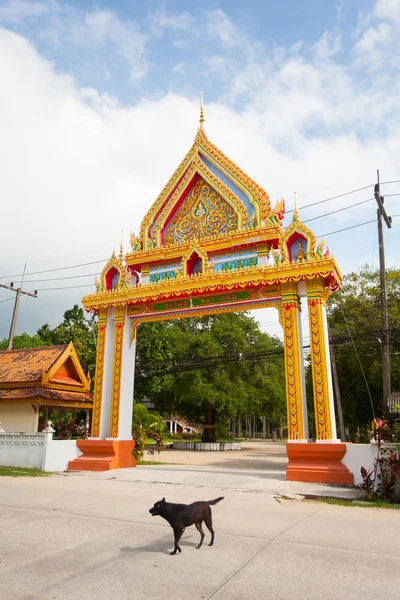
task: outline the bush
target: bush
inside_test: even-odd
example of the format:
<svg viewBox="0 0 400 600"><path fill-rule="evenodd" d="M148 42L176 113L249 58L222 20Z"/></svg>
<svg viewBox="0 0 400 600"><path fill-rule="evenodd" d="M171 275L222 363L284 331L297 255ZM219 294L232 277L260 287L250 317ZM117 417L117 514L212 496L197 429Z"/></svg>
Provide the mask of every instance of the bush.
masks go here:
<svg viewBox="0 0 400 600"><path fill-rule="evenodd" d="M135 403L133 407L132 426L132 433L135 440L135 444L133 454L138 461L143 457L145 441L147 437L153 437L157 446L158 452L160 451L163 445L162 442L162 438L165 428L165 423L163 417L154 411L150 411L143 405Z"/></svg>

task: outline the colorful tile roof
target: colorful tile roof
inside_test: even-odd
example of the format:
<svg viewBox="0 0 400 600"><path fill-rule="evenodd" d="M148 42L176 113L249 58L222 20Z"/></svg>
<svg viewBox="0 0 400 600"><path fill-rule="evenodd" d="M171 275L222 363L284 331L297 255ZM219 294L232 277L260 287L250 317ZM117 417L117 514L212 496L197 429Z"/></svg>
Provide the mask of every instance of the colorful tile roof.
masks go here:
<svg viewBox="0 0 400 600"><path fill-rule="evenodd" d="M75 406L92 408L93 400L90 391L90 377L86 377L73 346L73 342L63 345L0 351L0 402L34 402L44 405Z"/></svg>
<svg viewBox="0 0 400 600"><path fill-rule="evenodd" d="M69 345L52 346L0 351L0 383L29 382L40 382L42 379L43 372L47 371L66 349Z"/></svg>
<svg viewBox="0 0 400 600"><path fill-rule="evenodd" d="M42 405L73 406L77 406L85 408L92 408L93 400L92 395L88 392L70 392L63 390L47 389L40 386L28 388L16 388L0 389L0 401L14 401L30 399L33 403L38 403Z"/></svg>

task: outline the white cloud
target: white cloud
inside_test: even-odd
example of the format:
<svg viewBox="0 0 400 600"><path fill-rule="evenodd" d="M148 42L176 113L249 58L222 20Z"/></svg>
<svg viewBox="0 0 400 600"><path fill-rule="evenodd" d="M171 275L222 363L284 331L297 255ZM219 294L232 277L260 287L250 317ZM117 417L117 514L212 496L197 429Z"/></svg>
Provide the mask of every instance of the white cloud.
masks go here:
<svg viewBox="0 0 400 600"><path fill-rule="evenodd" d="M377 0L373 10L374 14L377 18L380 18L398 22L400 19L400 0Z"/></svg>
<svg viewBox="0 0 400 600"><path fill-rule="evenodd" d="M179 63L175 64L172 70L173 72L178 74L183 75L185 74L186 66L186 62L184 61L180 61Z"/></svg>
<svg viewBox="0 0 400 600"><path fill-rule="evenodd" d="M375 52L380 45L389 45L392 32L392 28L388 25L384 23L380 23L376 28L372 27L365 31L362 37L355 46L355 51L360 54L361 53L366 54L370 60L374 60L371 54Z"/></svg>
<svg viewBox="0 0 400 600"><path fill-rule="evenodd" d="M5 21L3 22L17 23L27 18L36 18L60 10L58 5L55 1L51 0L43 2L39 1L17 0L9 0L7 3L0 7L0 20Z"/></svg>
<svg viewBox="0 0 400 600"><path fill-rule="evenodd" d="M138 232L141 219L191 145L198 122L198 100L170 93L155 100L144 97L135 106L126 106L92 88L80 88L73 77L57 74L52 64L42 58L30 43L16 34L0 28L0 68L3 92L0 96L0 161L1 166L0 197L7 200L2 211L2 246L0 254L0 274L21 273L24 262L28 262L28 272L107 258L114 245L118 248L121 229L128 240L129 229ZM225 77L224 99L208 104L206 91L206 128L209 138L270 193L271 201L283 194L290 210L294 188L298 193L300 207L329 196L374 182L376 169L380 167L382 180L399 179L400 163L397 150L400 139L400 120L397 109L400 96L400 88L383 63L380 78L372 78L367 89L353 64L342 65L335 57L335 38L324 39L306 55L302 45L267 55L229 21L228 17L217 11L223 31L210 30L211 39L221 41L221 52L208 58L207 68L218 78ZM47 321L55 326L64 312L88 290L76 290L39 293L39 299L22 304L17 330L32 330ZM371 260L373 228L359 229L325 239L344 272ZM120 22L106 11L95 11L81 23L89 44L116 43ZM367 204L310 224L315 233L320 234L376 217L374 204ZM368 198L367 191L301 212L304 219ZM395 240L397 224L386 237L388 267L399 257ZM0 305L1 336L6 335L12 302ZM81 284L79 279L53 283L54 287ZM52 286L52 283L31 283L31 288ZM235 109L237 98L243 99L241 113ZM387 209L390 213L396 199L387 199ZM100 270L99 264L85 272ZM8 298L3 289L0 300ZM47 275L60 278L63 273Z"/></svg>
<svg viewBox="0 0 400 600"><path fill-rule="evenodd" d="M315 46L315 51L318 58L323 60L328 59L338 54L341 49L341 35L337 33L336 34L327 31L323 33L320 39Z"/></svg>
<svg viewBox="0 0 400 600"><path fill-rule="evenodd" d="M150 24L151 30L154 35L161 36L163 35L165 30L184 31L192 30L195 23L195 20L189 12L185 11L179 14L167 14L163 9L155 12L150 15Z"/></svg>

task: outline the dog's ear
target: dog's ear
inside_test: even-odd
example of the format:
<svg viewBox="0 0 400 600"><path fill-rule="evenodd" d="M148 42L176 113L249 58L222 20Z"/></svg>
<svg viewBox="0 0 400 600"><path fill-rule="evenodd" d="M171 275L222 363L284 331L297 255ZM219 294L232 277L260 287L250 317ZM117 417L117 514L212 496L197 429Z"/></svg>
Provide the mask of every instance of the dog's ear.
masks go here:
<svg viewBox="0 0 400 600"><path fill-rule="evenodd" d="M164 503L166 502L165 498L164 496L161 502Z"/></svg>

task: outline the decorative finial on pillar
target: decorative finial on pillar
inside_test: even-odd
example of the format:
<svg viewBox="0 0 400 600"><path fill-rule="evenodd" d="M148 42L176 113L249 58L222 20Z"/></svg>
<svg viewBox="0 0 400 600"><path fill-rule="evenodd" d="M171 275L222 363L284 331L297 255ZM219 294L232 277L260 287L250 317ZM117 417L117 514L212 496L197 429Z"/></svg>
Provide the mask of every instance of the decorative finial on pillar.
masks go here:
<svg viewBox="0 0 400 600"><path fill-rule="evenodd" d="M204 114L203 99L203 92L200 92L200 127L201 131L204 131L204 127L203 124L205 120Z"/></svg>
<svg viewBox="0 0 400 600"><path fill-rule="evenodd" d="M123 229L121 235L120 250L119 257L122 262L123 256L123 236L124 232Z"/></svg>
<svg viewBox="0 0 400 600"><path fill-rule="evenodd" d="M294 209L293 216L292 220L295 221L299 219L298 205L297 198L297 194L295 190L294 192Z"/></svg>

